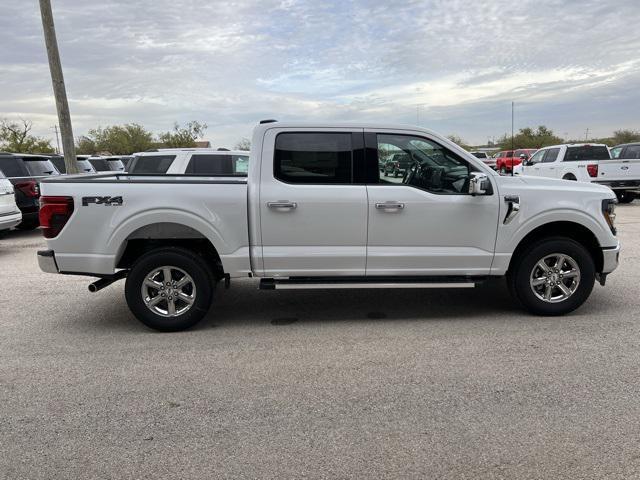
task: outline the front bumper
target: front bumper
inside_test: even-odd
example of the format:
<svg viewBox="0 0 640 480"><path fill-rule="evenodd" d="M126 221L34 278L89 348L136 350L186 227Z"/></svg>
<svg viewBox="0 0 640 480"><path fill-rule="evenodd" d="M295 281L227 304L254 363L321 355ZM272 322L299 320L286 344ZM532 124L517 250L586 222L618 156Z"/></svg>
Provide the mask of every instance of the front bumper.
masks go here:
<svg viewBox="0 0 640 480"><path fill-rule="evenodd" d="M53 250L42 250L37 252L38 262L40 268L43 272L50 273L59 273L59 271L55 260L55 256Z"/></svg>
<svg viewBox="0 0 640 480"><path fill-rule="evenodd" d="M619 242L615 247L607 248L602 248L603 256L603 264L602 273L606 274L610 273L616 269L619 263L620 244Z"/></svg>

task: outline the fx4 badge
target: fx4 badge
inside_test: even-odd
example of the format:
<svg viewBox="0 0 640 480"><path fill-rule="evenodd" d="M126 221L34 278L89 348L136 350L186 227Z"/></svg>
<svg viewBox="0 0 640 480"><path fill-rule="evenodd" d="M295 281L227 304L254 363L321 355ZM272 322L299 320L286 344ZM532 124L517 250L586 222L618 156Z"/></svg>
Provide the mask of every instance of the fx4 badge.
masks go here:
<svg viewBox="0 0 640 480"><path fill-rule="evenodd" d="M123 200L122 196L111 197L109 196L94 196L90 197L82 197L82 206L87 206L91 204L110 206L120 206L123 204Z"/></svg>

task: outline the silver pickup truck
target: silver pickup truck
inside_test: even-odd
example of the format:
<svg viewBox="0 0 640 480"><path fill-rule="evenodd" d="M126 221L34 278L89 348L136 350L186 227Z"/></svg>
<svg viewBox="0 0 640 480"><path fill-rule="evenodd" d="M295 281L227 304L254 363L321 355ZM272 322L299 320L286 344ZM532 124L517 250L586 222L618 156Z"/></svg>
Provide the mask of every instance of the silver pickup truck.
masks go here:
<svg viewBox="0 0 640 480"><path fill-rule="evenodd" d="M37 253L41 268L46 272L100 277L89 286L92 292L126 276L125 296L132 313L146 325L164 331L189 328L208 312L217 283L235 278L259 277L262 289L343 288L470 288L490 277L506 276L515 299L532 313L557 316L574 310L588 298L597 278L602 284L618 263L619 244L614 226L616 197L609 187L555 179L501 176L478 159L440 135L421 128L407 126L336 124L293 124L265 121L254 129L248 176L229 176L98 174L49 179L42 183L41 222L49 249ZM412 159L401 176L388 176L379 166L399 153Z"/></svg>

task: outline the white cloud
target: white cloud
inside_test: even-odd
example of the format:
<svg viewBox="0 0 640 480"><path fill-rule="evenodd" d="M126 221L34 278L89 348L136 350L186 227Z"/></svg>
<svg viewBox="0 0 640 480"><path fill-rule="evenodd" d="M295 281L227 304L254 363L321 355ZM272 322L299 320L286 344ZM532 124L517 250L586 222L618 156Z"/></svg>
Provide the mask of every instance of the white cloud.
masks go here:
<svg viewBox="0 0 640 480"><path fill-rule="evenodd" d="M472 142L505 132L505 109L512 99L520 104L519 121L549 124L561 133L582 131L586 126L602 136L617 127L639 128L636 107L639 95L640 30L629 28L629 20L640 16L640 1L620 0L613 9L596 0L539 0L470 2L461 0L320 2L309 0L262 0L200 2L195 0L109 0L97 3L74 0L55 0L54 13L76 135L98 125L138 122L158 132L170 128L174 121L202 120L210 125L208 134L216 144L230 144L250 133L251 126L261 118L387 121L409 123L416 121L416 106L423 111L420 122L444 133L455 133ZM35 120L39 134L49 136L55 113L37 2L18 2L6 6L0 24L5 37L12 40L0 43L0 116L21 116Z"/></svg>

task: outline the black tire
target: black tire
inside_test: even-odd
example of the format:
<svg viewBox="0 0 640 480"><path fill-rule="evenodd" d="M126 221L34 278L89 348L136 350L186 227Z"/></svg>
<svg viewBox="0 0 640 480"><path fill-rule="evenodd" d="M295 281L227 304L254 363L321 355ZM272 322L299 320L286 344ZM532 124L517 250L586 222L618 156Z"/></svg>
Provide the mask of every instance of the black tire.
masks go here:
<svg viewBox="0 0 640 480"><path fill-rule="evenodd" d="M635 195L632 193L627 191L621 190L623 191L615 191L618 201L622 204L626 204L631 203L635 199Z"/></svg>
<svg viewBox="0 0 640 480"><path fill-rule="evenodd" d="M150 251L138 259L127 276L125 286L125 295L128 306L137 319L150 328L164 332L172 332L185 330L193 326L203 318L210 308L215 288L214 276L202 258L189 250L173 247L167 247ZM142 292L143 284L147 276L152 272L166 266L170 266L183 271L191 277L193 286L195 289L193 303L184 313L174 316L164 316L153 311L145 303ZM167 313L170 311L165 299L161 301L167 304Z"/></svg>
<svg viewBox="0 0 640 480"><path fill-rule="evenodd" d="M562 315L570 312L581 306L588 298L593 288L596 274L594 261L588 250L582 245L571 239L564 237L549 237L541 240L532 245L524 252L520 258L516 258L507 276L509 290L522 306L532 313L539 315L548 316ZM557 303L550 303L537 297L530 283L530 278L536 264L544 257L558 253L568 256L575 261L579 269L580 277L577 287L571 296L564 300Z"/></svg>
<svg viewBox="0 0 640 480"><path fill-rule="evenodd" d="M577 181L577 179L574 175L570 174L567 175L562 178L565 180L573 181Z"/></svg>

